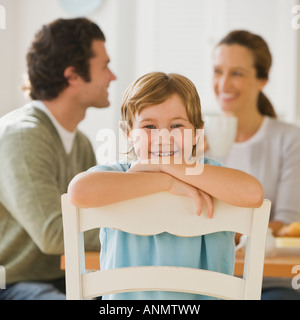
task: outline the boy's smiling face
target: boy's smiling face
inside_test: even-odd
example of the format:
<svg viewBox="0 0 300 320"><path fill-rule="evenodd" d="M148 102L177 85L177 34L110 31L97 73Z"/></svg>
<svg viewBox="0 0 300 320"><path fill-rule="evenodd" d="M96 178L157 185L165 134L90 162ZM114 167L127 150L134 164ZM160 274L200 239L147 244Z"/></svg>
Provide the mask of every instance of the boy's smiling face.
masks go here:
<svg viewBox="0 0 300 320"><path fill-rule="evenodd" d="M187 114L186 109L178 94L172 94L167 100L160 104L145 107L140 113L136 113L130 137L133 140L135 152L139 160L167 158L178 158L182 159L184 154L190 156L192 153L192 148L196 141L194 134L195 129L193 125L189 120Z"/></svg>

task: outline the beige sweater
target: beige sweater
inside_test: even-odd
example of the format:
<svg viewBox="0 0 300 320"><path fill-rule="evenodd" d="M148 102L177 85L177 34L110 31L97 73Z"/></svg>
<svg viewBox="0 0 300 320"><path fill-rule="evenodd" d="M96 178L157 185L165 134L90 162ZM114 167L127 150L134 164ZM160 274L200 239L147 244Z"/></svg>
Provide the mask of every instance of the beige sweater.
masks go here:
<svg viewBox="0 0 300 320"><path fill-rule="evenodd" d="M75 137L73 147L70 153L66 153L60 138L50 119L44 112L36 108L31 103L6 115L0 119L0 234L0 265L5 267L7 284L23 281L44 281L63 277L64 273L60 268L60 256L64 251L60 195L66 192L70 180L78 173L86 170L97 163L90 143L85 135L78 131ZM86 237L87 249L99 250L98 230L96 230Z"/></svg>

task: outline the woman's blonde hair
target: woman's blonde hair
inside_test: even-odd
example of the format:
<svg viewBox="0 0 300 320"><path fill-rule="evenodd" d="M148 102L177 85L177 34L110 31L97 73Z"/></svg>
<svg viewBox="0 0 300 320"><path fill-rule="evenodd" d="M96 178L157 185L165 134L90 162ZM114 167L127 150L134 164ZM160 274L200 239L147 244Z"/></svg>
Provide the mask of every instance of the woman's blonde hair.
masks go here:
<svg viewBox="0 0 300 320"><path fill-rule="evenodd" d="M189 79L181 75L174 73L152 72L141 77L128 87L124 94L121 109L121 113L122 121L125 122L126 126L122 125L124 132L128 134L133 127L133 123L136 113L140 113L144 108L153 105L161 104L174 94L178 94L181 99L184 106L185 106L188 118L193 125L195 129L201 129L204 124L201 113L201 106L200 99L195 86Z"/></svg>

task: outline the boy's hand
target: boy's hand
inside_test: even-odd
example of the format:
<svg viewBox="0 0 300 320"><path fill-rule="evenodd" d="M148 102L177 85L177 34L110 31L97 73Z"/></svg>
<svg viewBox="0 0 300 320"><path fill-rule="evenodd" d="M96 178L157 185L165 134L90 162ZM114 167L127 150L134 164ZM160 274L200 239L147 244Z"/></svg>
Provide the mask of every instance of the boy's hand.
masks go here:
<svg viewBox="0 0 300 320"><path fill-rule="evenodd" d="M170 193L189 197L189 198L193 199L194 203L196 207L196 213L199 217L201 213L203 208L203 204L205 203L207 210L207 214L209 218L213 218L213 210L214 210L212 197L208 194L207 193L192 186L182 181L175 178L173 178L172 181L170 189L168 190Z"/></svg>
<svg viewBox="0 0 300 320"><path fill-rule="evenodd" d="M161 171L161 167L160 164L151 164L150 162L146 162L136 161L134 162L132 162L130 169L126 172L159 172Z"/></svg>
<svg viewBox="0 0 300 320"><path fill-rule="evenodd" d="M207 193L176 178L172 176L171 188L167 191L174 194L185 196L192 198L195 204L196 208L196 213L199 217L203 208L203 204L205 203L207 210L207 214L209 218L213 218L213 210L214 210L212 197ZM155 164L147 163L136 161L132 163L130 169L126 172L159 172L163 171L161 164Z"/></svg>

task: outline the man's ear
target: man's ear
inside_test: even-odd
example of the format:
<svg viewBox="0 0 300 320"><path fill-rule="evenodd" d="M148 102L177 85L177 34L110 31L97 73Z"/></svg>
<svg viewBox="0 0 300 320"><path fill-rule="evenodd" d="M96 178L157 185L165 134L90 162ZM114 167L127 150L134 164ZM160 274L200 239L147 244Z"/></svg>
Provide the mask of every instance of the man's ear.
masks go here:
<svg viewBox="0 0 300 320"><path fill-rule="evenodd" d="M79 77L75 70L76 69L72 66L67 67L64 71L64 76L68 82L68 83L71 87L75 82L76 81L77 81Z"/></svg>

